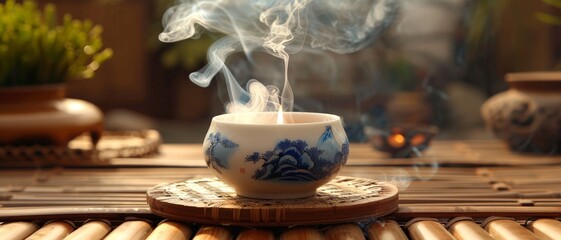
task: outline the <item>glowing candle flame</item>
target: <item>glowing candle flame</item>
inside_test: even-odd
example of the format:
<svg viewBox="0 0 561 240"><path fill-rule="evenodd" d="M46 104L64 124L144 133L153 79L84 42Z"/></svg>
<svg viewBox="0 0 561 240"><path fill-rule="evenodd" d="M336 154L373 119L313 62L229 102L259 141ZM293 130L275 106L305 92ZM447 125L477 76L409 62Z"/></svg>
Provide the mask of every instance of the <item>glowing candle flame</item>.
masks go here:
<svg viewBox="0 0 561 240"><path fill-rule="evenodd" d="M405 139L404 135L397 133L396 134L392 134L388 139L388 144L393 147L397 148L401 147L405 145Z"/></svg>
<svg viewBox="0 0 561 240"><path fill-rule="evenodd" d="M277 124L284 124L284 118L282 108L279 108L278 114L277 117Z"/></svg>

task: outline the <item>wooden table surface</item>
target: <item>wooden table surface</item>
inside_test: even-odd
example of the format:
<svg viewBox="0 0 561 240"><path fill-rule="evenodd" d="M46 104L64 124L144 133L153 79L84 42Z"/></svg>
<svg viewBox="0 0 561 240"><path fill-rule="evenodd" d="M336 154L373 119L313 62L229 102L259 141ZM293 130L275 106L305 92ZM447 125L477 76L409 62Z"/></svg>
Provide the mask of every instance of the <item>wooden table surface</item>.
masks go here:
<svg viewBox="0 0 561 240"><path fill-rule="evenodd" d="M339 174L342 175L376 179L392 183L400 188L399 198L400 208L388 218L405 219L422 216L441 217L452 217L461 211L464 216L481 217L492 215L506 215L510 217L523 218L530 216L561 217L561 157L521 154L510 152L500 141L435 141L422 158L393 159L365 144L352 144L348 163ZM212 176L204 163L201 145L195 144L161 145L160 154L150 158L118 158L103 162L51 168L12 168L0 170L0 221L30 218L46 218L73 216L95 216L150 215L145 198L146 189L160 183Z"/></svg>

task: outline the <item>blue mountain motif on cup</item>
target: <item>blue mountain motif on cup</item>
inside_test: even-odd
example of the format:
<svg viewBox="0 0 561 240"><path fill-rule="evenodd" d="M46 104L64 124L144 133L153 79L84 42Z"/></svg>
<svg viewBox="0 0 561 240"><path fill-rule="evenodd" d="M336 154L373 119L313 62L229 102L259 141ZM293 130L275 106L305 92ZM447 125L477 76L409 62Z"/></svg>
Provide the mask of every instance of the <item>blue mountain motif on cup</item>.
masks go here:
<svg viewBox="0 0 561 240"><path fill-rule="evenodd" d="M308 143L302 140L292 140L286 139L279 142L274 149L263 153L256 152L246 157L246 161L256 163L262 163L261 168L256 170L252 178L258 180L284 181L301 182L308 182L323 179L331 175L342 167L346 163L349 150L349 143L346 141L340 146L334 138L331 126L326 126L325 132L323 133L314 147L308 147Z"/></svg>
<svg viewBox="0 0 561 240"><path fill-rule="evenodd" d="M205 151L205 161L208 166L213 168L219 172L221 172L220 169L229 169L229 160L235 149L239 147L238 144L224 137L221 137L221 133L220 132L216 133L210 133L206 141L210 141L210 145Z"/></svg>

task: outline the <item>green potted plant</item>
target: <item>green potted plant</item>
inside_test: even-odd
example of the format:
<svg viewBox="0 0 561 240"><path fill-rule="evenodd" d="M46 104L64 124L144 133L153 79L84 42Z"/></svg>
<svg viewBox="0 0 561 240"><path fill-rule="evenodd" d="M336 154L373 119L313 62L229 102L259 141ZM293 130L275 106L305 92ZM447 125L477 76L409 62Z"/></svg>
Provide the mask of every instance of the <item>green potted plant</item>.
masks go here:
<svg viewBox="0 0 561 240"><path fill-rule="evenodd" d="M14 0L6 0L4 4L0 3L0 133L0 145L53 144L63 146L71 139L85 132L90 132L94 143L98 140L102 130L102 115L100 110L92 104L81 100L65 98L64 83L70 80L82 78L91 78L102 63L112 56L112 49L104 48L101 36L102 28L87 20L83 21L74 19L69 15L65 15L61 24L57 23L57 16L55 6L49 3L42 11L33 0L25 0L21 2Z"/></svg>

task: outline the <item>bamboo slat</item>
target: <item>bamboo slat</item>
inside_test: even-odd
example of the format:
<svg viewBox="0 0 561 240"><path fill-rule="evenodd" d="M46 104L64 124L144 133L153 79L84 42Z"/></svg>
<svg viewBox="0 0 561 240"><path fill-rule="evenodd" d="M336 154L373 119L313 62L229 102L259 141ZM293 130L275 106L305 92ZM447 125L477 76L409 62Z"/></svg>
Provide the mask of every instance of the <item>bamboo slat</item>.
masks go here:
<svg viewBox="0 0 561 240"><path fill-rule="evenodd" d="M527 228L531 230L535 235L542 239L560 239L561 237L561 222L558 221L554 219L550 219L544 218L545 219L540 219L532 221L528 224Z"/></svg>
<svg viewBox="0 0 561 240"><path fill-rule="evenodd" d="M327 240L365 240L364 234L363 233L361 229L358 225L350 223L346 224L342 224L333 226L326 231L323 237Z"/></svg>
<svg viewBox="0 0 561 240"><path fill-rule="evenodd" d="M82 240L86 239L91 240L98 240L102 239L110 232L111 228L110 223L105 221L99 220L93 220L87 222L64 238L64 240Z"/></svg>
<svg viewBox="0 0 561 240"><path fill-rule="evenodd" d="M455 238L444 228L442 224L439 223L437 219L425 219L419 218L417 219L413 219L409 222L406 225L408 231L410 236L414 240L454 240Z"/></svg>
<svg viewBox="0 0 561 240"><path fill-rule="evenodd" d="M2 236L2 239L7 240L16 240L23 239L29 236L39 228L36 224L28 222L13 222L11 223L7 223L0 225L0 236Z"/></svg>
<svg viewBox="0 0 561 240"><path fill-rule="evenodd" d="M146 239L153 229L151 225L147 221L141 220L133 220L131 221L127 221L121 224L108 235L103 240L142 240Z"/></svg>
<svg viewBox="0 0 561 240"><path fill-rule="evenodd" d="M323 240L324 238L322 234L318 229L314 228L304 227L299 227L301 228L297 228L289 229L283 232L280 237L280 240Z"/></svg>
<svg viewBox="0 0 561 240"><path fill-rule="evenodd" d="M230 230L225 227L215 226L202 226L197 232L194 237L193 240L229 240L233 239L233 236Z"/></svg>
<svg viewBox="0 0 561 240"><path fill-rule="evenodd" d="M160 223L148 237L146 240L182 240L189 239L193 233L190 227L178 222L170 221L165 221Z"/></svg>
<svg viewBox="0 0 561 240"><path fill-rule="evenodd" d="M406 240L408 239L403 231L397 222L388 220L381 222L376 222L370 225L367 230L369 239L374 240Z"/></svg>
<svg viewBox="0 0 561 240"><path fill-rule="evenodd" d="M469 218L462 217L458 217L449 221L447 224L449 232L458 240L492 240L493 238L490 234L473 221L473 219Z"/></svg>
<svg viewBox="0 0 561 240"><path fill-rule="evenodd" d="M0 218L4 221L14 221L34 219L35 220L52 220L69 219L84 220L100 218L106 218L110 219L115 218L122 218L122 216L139 217L139 218L146 217L153 217L147 205L137 205L127 206L123 205L119 207L113 206L104 206L96 205L94 206L77 206L37 207L14 207L10 208L6 207L0 211Z"/></svg>
<svg viewBox="0 0 561 240"><path fill-rule="evenodd" d="M248 229L240 232L236 238L236 240L276 240L275 235L272 231L260 229Z"/></svg>
<svg viewBox="0 0 561 240"><path fill-rule="evenodd" d="M486 223L483 223L485 229L489 232L491 236L498 240L538 240L541 239L527 229L523 227L518 223L510 219L500 218L496 219L492 218L486 220Z"/></svg>
<svg viewBox="0 0 561 240"><path fill-rule="evenodd" d="M64 238L68 235L74 230L74 226L71 222L63 221L54 221L46 224L37 231L30 236L25 239L28 240L59 240Z"/></svg>
<svg viewBox="0 0 561 240"><path fill-rule="evenodd" d="M455 217L460 213L464 216L468 217L479 218L491 216L497 216L506 215L517 218L529 218L534 216L553 217L561 217L561 207L543 207L535 206L531 207L517 206L463 206L459 205L453 206L420 206L404 204L399 207L398 212L394 213L393 216L399 219L408 219L418 217L424 217L429 216L437 218L444 217Z"/></svg>

